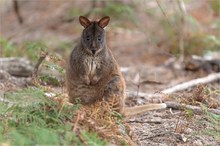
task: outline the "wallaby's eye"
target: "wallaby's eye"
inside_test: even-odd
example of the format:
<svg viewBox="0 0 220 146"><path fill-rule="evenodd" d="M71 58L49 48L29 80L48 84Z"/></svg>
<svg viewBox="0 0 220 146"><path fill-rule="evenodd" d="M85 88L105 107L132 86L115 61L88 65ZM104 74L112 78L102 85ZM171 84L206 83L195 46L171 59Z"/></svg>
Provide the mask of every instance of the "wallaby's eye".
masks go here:
<svg viewBox="0 0 220 146"><path fill-rule="evenodd" d="M101 37L100 34L97 38L98 41L101 41Z"/></svg>
<svg viewBox="0 0 220 146"><path fill-rule="evenodd" d="M87 42L88 41L90 40L90 36L88 34L86 37Z"/></svg>

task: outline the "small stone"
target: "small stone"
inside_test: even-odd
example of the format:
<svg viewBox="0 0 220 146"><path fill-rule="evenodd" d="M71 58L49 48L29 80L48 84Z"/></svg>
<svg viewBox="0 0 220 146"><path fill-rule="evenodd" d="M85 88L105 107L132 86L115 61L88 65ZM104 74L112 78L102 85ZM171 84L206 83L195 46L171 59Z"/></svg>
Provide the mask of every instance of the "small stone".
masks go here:
<svg viewBox="0 0 220 146"><path fill-rule="evenodd" d="M193 132L194 131L190 128L188 128L184 131L188 134L189 134Z"/></svg>
<svg viewBox="0 0 220 146"><path fill-rule="evenodd" d="M184 143L185 142L187 141L187 137L183 134L181 134L181 139Z"/></svg>
<svg viewBox="0 0 220 146"><path fill-rule="evenodd" d="M193 145L196 146L203 146L202 142L200 141L202 140L197 140L193 142Z"/></svg>

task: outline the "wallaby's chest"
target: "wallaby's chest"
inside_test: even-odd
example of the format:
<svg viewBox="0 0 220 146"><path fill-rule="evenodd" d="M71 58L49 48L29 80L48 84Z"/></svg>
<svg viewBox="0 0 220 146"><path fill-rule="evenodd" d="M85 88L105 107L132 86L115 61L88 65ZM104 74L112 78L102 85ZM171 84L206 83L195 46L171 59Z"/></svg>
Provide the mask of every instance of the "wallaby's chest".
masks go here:
<svg viewBox="0 0 220 146"><path fill-rule="evenodd" d="M84 64L86 68L86 71L89 76L94 76L99 68L100 68L100 61L98 59L94 58L90 57L92 58L89 58L85 59Z"/></svg>

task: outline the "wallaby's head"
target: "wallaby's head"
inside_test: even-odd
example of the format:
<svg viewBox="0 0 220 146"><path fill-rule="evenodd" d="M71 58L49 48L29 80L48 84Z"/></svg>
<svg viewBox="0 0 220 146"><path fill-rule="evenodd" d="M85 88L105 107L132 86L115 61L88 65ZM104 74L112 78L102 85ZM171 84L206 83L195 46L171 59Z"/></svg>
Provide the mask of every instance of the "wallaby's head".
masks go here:
<svg viewBox="0 0 220 146"><path fill-rule="evenodd" d="M108 16L106 16L102 18L98 21L91 21L85 17L81 16L80 15L79 20L80 24L85 28L83 31L82 35L81 40L83 47L88 53L95 56L97 54L102 50L105 49L105 33L104 29L108 24L110 20L110 17Z"/></svg>

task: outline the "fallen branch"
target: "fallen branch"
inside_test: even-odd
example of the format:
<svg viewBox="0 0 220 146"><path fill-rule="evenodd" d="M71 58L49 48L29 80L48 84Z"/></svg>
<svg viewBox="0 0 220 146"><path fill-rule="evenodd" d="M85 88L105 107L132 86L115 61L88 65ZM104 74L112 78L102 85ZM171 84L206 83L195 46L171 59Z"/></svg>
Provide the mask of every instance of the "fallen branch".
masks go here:
<svg viewBox="0 0 220 146"><path fill-rule="evenodd" d="M169 136L171 132L169 131L165 131L158 133L157 133L146 137L139 139L143 141L144 140L150 139L156 137L162 136L166 134L169 134Z"/></svg>
<svg viewBox="0 0 220 146"><path fill-rule="evenodd" d="M202 114L204 113L206 109L201 108L201 107L189 105L182 104L175 102L166 102L167 108L170 108L179 110L183 110L188 109L186 110L191 110L194 112L192 113L198 114ZM218 109L211 109L207 108L207 111L215 114L220 115L220 110Z"/></svg>
<svg viewBox="0 0 220 146"><path fill-rule="evenodd" d="M219 80L220 80L220 73L215 73L208 75L208 76L196 79L183 83L177 85L173 87L166 89L162 91L161 92L161 93L168 94L173 93L179 91L180 91L196 86L201 84L205 84Z"/></svg>
<svg viewBox="0 0 220 146"><path fill-rule="evenodd" d="M9 73L10 75L15 76L23 77L27 77L31 76L32 70L33 72L33 67L32 63L28 60L24 58L15 58L11 57L9 58L0 58L0 69L5 71Z"/></svg>
<svg viewBox="0 0 220 146"><path fill-rule="evenodd" d="M24 23L23 22L23 19L20 13L20 8L18 4L18 1L17 0L13 0L13 5L15 13L20 24Z"/></svg>
<svg viewBox="0 0 220 146"><path fill-rule="evenodd" d="M145 97L149 98L154 97L163 97L168 94L170 94L187 89L188 89L195 86L202 84L205 84L219 80L220 80L220 73L215 73L208 75L208 76L196 79L182 83L179 84L167 89L161 91L157 93L152 94L141 92L138 93L138 96L141 97ZM135 91L127 91L127 96L130 97L136 96L137 92Z"/></svg>
<svg viewBox="0 0 220 146"><path fill-rule="evenodd" d="M206 77L196 79L183 83L177 85L173 87L163 90L159 93L152 94L142 93L144 92L139 92L138 96L147 98L156 97L160 97L160 98L175 92L187 89L201 84L205 84L218 80L220 80L220 73L213 73L215 74L211 74ZM182 104L174 102L168 102L166 104L168 109L169 108L181 110L186 109L192 110L195 114L200 114L204 113L205 110L200 107L196 106ZM207 111L212 113L220 115L220 110L218 109L208 109L207 107ZM133 91L128 91L127 94L128 97L136 97L136 93L138 93Z"/></svg>
<svg viewBox="0 0 220 146"><path fill-rule="evenodd" d="M130 123L149 123L160 124L164 121L160 120L145 120L141 121L143 120L131 119L133 120L129 119L129 120L125 122Z"/></svg>

